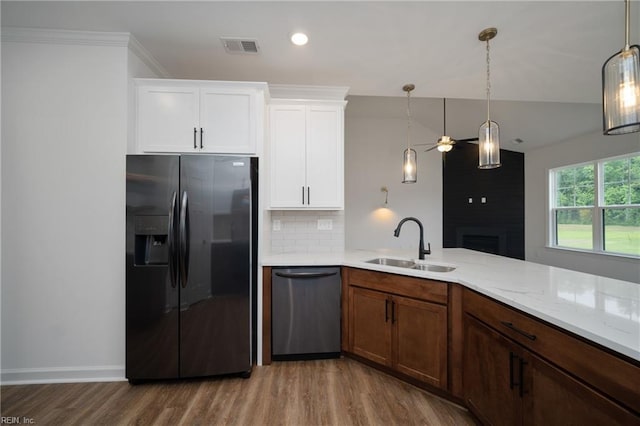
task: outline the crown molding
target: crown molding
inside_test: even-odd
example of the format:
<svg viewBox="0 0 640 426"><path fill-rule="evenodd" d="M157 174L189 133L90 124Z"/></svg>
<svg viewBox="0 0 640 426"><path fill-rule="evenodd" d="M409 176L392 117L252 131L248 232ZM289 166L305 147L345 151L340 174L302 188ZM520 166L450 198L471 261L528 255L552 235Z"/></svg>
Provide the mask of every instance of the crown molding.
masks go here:
<svg viewBox="0 0 640 426"><path fill-rule="evenodd" d="M78 45L111 46L127 47L129 44L130 34L126 32L104 32L88 31L66 30L17 27L3 27L1 35L3 42L17 42L32 43L55 44Z"/></svg>
<svg viewBox="0 0 640 426"><path fill-rule="evenodd" d="M130 51L135 55L146 65L155 73L160 77L167 78L171 77L170 73L158 62L155 59L141 43L132 35L130 35L129 40L128 46Z"/></svg>
<svg viewBox="0 0 640 426"><path fill-rule="evenodd" d="M283 99L303 99L343 101L346 97L349 89L349 87L337 86L323 86L301 85L269 84L269 88L272 99L276 98Z"/></svg>
<svg viewBox="0 0 640 426"><path fill-rule="evenodd" d="M2 42L32 43L74 45L107 46L126 47L153 71L157 75L165 78L170 76L169 72L161 65L155 59L134 36L127 32L104 32L50 29L17 27L3 27L1 34Z"/></svg>

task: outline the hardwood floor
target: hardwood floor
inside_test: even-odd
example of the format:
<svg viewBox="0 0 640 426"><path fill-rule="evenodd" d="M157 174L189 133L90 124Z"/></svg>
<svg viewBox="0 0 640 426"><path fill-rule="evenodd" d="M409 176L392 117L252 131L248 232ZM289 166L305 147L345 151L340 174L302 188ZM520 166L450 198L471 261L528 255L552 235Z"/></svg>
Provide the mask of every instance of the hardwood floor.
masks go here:
<svg viewBox="0 0 640 426"><path fill-rule="evenodd" d="M216 378L143 384L134 387L125 382L1 386L1 415L32 418L37 425L122 425L126 424L209 425L389 425L474 425L472 418L464 409L351 359L344 358L336 360L277 362L269 366L255 367L250 379L232 378Z"/></svg>

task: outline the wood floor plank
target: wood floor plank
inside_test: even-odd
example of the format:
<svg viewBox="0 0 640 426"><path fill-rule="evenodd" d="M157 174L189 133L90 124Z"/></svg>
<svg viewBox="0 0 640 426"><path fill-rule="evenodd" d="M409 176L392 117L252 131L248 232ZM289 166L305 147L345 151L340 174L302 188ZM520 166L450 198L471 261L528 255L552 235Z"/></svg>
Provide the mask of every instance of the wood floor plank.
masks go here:
<svg viewBox="0 0 640 426"><path fill-rule="evenodd" d="M232 377L156 382L132 386L125 382L0 386L1 415L32 418L38 425L272 425L341 425L474 425L473 420L466 410L415 387L351 359L344 358L331 360L275 362L269 366L255 367L250 379Z"/></svg>

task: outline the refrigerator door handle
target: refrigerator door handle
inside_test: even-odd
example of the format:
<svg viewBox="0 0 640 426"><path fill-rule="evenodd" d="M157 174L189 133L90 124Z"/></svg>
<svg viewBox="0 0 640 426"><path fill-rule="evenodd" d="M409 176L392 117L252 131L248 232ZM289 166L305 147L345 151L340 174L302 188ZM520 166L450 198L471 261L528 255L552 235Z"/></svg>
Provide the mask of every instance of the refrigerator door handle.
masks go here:
<svg viewBox="0 0 640 426"><path fill-rule="evenodd" d="M188 202L188 196L186 191L184 191L182 196L180 214L180 223L179 227L180 239L180 263L181 285L184 289L187 285L188 279L189 255L189 225Z"/></svg>
<svg viewBox="0 0 640 426"><path fill-rule="evenodd" d="M176 288L176 271L177 267L176 262L177 262L175 248L175 215L177 200L177 193L174 191L172 195L169 212L169 216L168 235L167 240L169 255L169 270L171 286L172 288Z"/></svg>

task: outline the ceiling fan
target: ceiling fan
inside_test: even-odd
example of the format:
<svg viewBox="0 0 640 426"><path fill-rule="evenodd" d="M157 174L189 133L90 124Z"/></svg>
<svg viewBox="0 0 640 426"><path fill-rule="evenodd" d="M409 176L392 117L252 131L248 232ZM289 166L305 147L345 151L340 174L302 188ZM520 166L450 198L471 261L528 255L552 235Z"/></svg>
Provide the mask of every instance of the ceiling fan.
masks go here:
<svg viewBox="0 0 640 426"><path fill-rule="evenodd" d="M449 152L457 142L465 142L478 141L478 137L462 139L454 139L446 135L446 98L443 98L443 136L439 138L436 144L425 150L427 152L436 149L441 152Z"/></svg>

